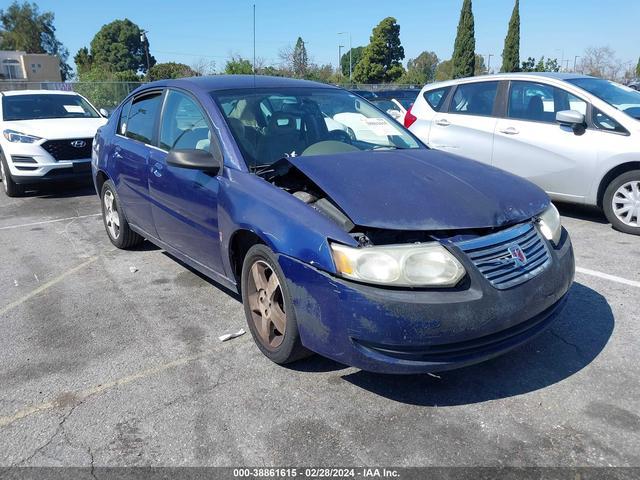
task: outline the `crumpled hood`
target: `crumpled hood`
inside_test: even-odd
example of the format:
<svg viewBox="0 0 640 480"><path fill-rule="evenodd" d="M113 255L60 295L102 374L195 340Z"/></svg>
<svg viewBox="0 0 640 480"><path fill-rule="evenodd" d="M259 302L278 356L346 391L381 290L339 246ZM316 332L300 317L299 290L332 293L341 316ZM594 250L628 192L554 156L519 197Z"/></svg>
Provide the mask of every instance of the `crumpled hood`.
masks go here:
<svg viewBox="0 0 640 480"><path fill-rule="evenodd" d="M37 136L46 139L93 138L98 128L107 123L107 118L70 118L48 119L42 119L11 121L4 122L3 128L18 131L25 134Z"/></svg>
<svg viewBox="0 0 640 480"><path fill-rule="evenodd" d="M450 154L426 149L360 152L321 156L304 156L289 158L290 162L307 176L331 198L350 218L357 226L396 230L439 230L499 227L525 221L542 212L551 203L545 192L528 181L496 168Z"/></svg>

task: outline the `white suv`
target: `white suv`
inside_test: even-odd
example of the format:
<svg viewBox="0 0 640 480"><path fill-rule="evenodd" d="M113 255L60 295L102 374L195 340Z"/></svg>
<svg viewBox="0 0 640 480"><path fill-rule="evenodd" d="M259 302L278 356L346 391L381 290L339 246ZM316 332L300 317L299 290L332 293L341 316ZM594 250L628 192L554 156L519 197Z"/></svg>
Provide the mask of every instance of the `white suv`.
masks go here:
<svg viewBox="0 0 640 480"><path fill-rule="evenodd" d="M91 154L92 142L98 128L106 123L105 115L100 113L83 97L73 92L38 90L0 92L0 174L6 194L11 197L22 194L26 185L55 180L63 180L81 177L91 178Z"/></svg>
<svg viewBox="0 0 640 480"><path fill-rule="evenodd" d="M429 146L493 165L526 178L543 188L554 200L600 206L615 229L640 236L640 92L606 80L574 74L548 73L514 73L460 79L425 86L405 118L405 125Z"/></svg>

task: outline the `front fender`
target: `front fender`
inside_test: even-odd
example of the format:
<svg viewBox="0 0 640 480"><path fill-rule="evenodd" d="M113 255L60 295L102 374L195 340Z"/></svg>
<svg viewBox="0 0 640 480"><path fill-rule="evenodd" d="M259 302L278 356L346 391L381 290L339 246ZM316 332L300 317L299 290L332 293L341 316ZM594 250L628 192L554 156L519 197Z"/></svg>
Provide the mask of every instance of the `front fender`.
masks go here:
<svg viewBox="0 0 640 480"><path fill-rule="evenodd" d="M230 259L229 248L232 237L238 230L248 230L259 236L274 252L292 257L317 268L335 274L335 268L327 239L332 239L348 245L357 246L356 241L336 224L290 194L253 174L227 168L220 179L218 210L223 260L226 274L233 279L233 270Z"/></svg>

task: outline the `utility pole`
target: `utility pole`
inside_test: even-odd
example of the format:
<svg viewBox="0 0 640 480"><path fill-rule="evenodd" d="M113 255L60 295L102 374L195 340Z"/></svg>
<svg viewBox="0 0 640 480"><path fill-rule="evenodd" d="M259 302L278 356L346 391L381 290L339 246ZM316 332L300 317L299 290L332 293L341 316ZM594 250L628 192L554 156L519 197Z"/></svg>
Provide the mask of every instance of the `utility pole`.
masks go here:
<svg viewBox="0 0 640 480"><path fill-rule="evenodd" d="M582 57L578 56L577 54L574 58L574 63L573 72L575 73L577 70L577 59Z"/></svg>
<svg viewBox="0 0 640 480"><path fill-rule="evenodd" d="M256 7L254 3L253 6L253 66L254 82L255 84L256 64Z"/></svg>
<svg viewBox="0 0 640 480"><path fill-rule="evenodd" d="M490 67L491 65L491 57L495 55L492 54L488 54L487 57L488 55L487 69L487 73L489 73L490 75L491 71Z"/></svg>
<svg viewBox="0 0 640 480"><path fill-rule="evenodd" d="M150 63L149 54L148 41L146 35L147 32L145 30L141 30L140 37L140 39L143 45L144 51L145 49L146 58L147 74L150 68Z"/></svg>

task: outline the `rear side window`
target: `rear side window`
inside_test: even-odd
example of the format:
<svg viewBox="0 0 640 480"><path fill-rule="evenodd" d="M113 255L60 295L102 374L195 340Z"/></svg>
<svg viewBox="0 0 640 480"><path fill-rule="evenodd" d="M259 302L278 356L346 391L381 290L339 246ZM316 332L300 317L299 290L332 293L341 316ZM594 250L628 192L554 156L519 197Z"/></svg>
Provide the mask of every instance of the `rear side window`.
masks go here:
<svg viewBox="0 0 640 480"><path fill-rule="evenodd" d="M121 135L125 135L126 133L127 121L132 101L133 100L129 100L122 108L120 114L119 120L118 122L117 133Z"/></svg>
<svg viewBox="0 0 640 480"><path fill-rule="evenodd" d="M452 87L444 87L434 90L428 91L424 93L424 97L427 102L433 110L438 112L441 111L448 93Z"/></svg>
<svg viewBox="0 0 640 480"><path fill-rule="evenodd" d="M557 112L565 110L574 110L586 115L587 109L587 103L574 95L562 89L548 85L539 83L520 81L513 81L510 86L508 111L507 115L509 118L541 122L553 123Z"/></svg>
<svg viewBox="0 0 640 480"><path fill-rule="evenodd" d="M155 124L161 105L161 93L157 92L136 98L132 102L128 117L126 128L126 136L135 140L145 143L150 144L153 140Z"/></svg>
<svg viewBox="0 0 640 480"><path fill-rule="evenodd" d="M492 114L499 82L489 81L487 82L482 82L459 85L456 89L449 110L452 113L483 116L491 116Z"/></svg>
<svg viewBox="0 0 640 480"><path fill-rule="evenodd" d="M185 94L169 89L165 103L160 134L160 147L167 150L178 149L196 149L210 151L211 133L205 115L199 106L192 98Z"/></svg>

